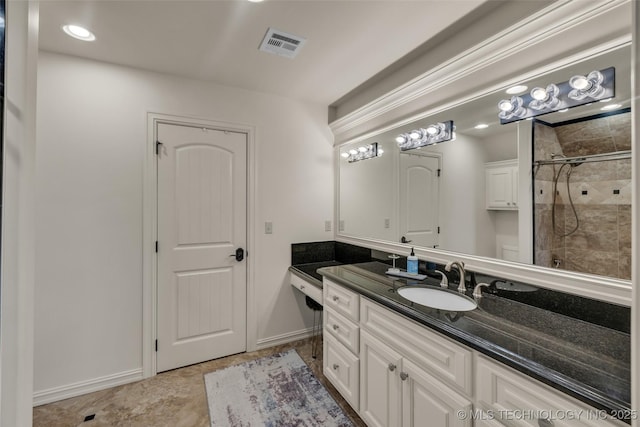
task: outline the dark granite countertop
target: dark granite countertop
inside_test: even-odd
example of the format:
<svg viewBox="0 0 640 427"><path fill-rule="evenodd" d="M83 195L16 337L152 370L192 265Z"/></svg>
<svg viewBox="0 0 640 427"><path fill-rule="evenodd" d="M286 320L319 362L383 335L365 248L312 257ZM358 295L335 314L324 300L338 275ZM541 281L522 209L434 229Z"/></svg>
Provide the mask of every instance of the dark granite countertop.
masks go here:
<svg viewBox="0 0 640 427"><path fill-rule="evenodd" d="M629 334L508 299L488 294L479 299L479 309L463 313L446 312L412 303L396 293L398 287L408 285L439 286L439 280L428 278L422 281L415 281L384 275L388 265L379 261L348 265L321 267L318 273L379 303L523 373L541 381L598 409L603 409L620 418L620 414L628 413L630 406L630 338Z"/></svg>

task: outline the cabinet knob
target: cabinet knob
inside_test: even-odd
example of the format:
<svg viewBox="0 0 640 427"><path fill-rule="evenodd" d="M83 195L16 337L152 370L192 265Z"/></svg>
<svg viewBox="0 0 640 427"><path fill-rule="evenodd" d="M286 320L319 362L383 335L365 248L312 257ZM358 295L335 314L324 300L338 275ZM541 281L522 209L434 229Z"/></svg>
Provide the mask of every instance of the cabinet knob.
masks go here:
<svg viewBox="0 0 640 427"><path fill-rule="evenodd" d="M339 297L334 295L332 299L334 300L332 301L338 301L339 299Z"/></svg>
<svg viewBox="0 0 640 427"><path fill-rule="evenodd" d="M403 372L401 372L400 375L401 380L404 381L410 376L407 373Z"/></svg>
<svg viewBox="0 0 640 427"><path fill-rule="evenodd" d="M389 371L393 372L396 368L396 365L392 364L391 362L388 366Z"/></svg>
<svg viewBox="0 0 640 427"><path fill-rule="evenodd" d="M541 427L552 427L554 426L554 422L552 420L548 419L538 419L538 426Z"/></svg>
<svg viewBox="0 0 640 427"><path fill-rule="evenodd" d="M300 288L301 290L305 289L305 285L301 285Z"/></svg>
<svg viewBox="0 0 640 427"><path fill-rule="evenodd" d="M335 324L332 326L334 330L338 330L339 328L340 327L336 324Z"/></svg>

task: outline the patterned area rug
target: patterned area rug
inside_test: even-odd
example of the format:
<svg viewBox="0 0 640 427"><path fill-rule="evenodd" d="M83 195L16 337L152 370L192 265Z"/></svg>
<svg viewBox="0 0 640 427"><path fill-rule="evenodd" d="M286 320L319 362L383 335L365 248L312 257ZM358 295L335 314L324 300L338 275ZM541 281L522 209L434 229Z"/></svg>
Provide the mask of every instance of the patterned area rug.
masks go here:
<svg viewBox="0 0 640 427"><path fill-rule="evenodd" d="M240 364L207 374L204 377L212 426L254 427L313 426L354 426L349 419L300 357L294 349L285 352Z"/></svg>

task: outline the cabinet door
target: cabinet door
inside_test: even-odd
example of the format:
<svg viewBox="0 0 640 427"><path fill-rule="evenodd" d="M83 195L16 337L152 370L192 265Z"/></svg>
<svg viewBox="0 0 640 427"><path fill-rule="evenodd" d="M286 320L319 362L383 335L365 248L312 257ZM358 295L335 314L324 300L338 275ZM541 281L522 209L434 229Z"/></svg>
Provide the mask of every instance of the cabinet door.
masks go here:
<svg viewBox="0 0 640 427"><path fill-rule="evenodd" d="M430 426L437 427L470 427L472 423L471 417L472 403L430 375L425 371L407 359L403 359L402 369L399 375L402 382L402 427L409 427Z"/></svg>
<svg viewBox="0 0 640 427"><path fill-rule="evenodd" d="M486 187L487 198L486 202L487 208L513 208L513 167L497 167L495 168L488 168L486 171Z"/></svg>
<svg viewBox="0 0 640 427"><path fill-rule="evenodd" d="M360 415L369 427L395 427L400 426L400 413L401 401L399 372L401 365L401 356L386 345L369 334L363 331L361 335L361 343L360 362L361 366L360 379Z"/></svg>
<svg viewBox="0 0 640 427"><path fill-rule="evenodd" d="M341 344L330 335L325 335L323 345L323 372L325 376L335 387L349 404L357 411L359 403L359 359L355 356Z"/></svg>

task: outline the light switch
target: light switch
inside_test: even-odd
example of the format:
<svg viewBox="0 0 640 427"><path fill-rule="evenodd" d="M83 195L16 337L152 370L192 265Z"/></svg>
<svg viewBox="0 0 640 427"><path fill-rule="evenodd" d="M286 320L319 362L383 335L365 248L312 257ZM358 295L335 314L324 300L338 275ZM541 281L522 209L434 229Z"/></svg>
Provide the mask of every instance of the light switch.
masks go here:
<svg viewBox="0 0 640 427"><path fill-rule="evenodd" d="M384 223L384 228L389 229L390 227L390 220L389 218L385 218Z"/></svg>
<svg viewBox="0 0 640 427"><path fill-rule="evenodd" d="M332 222L330 220L326 220L325 223L325 231L330 232L332 229Z"/></svg>
<svg viewBox="0 0 640 427"><path fill-rule="evenodd" d="M339 231L344 231L345 229L345 222L344 220L340 220L339 223Z"/></svg>
<svg viewBox="0 0 640 427"><path fill-rule="evenodd" d="M265 222L265 234L272 234L273 230L273 226L272 222Z"/></svg>

